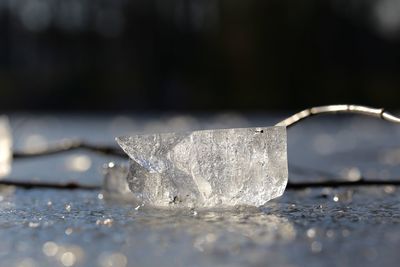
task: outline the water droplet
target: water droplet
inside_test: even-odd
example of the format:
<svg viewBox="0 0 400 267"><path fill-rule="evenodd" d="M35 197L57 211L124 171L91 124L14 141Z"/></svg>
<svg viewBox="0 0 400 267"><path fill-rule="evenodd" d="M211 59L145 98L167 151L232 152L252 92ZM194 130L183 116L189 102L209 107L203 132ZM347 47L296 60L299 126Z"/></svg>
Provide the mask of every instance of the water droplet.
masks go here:
<svg viewBox="0 0 400 267"><path fill-rule="evenodd" d="M362 177L361 171L358 168L354 167L352 168L348 171L348 180L353 181L357 181L361 179Z"/></svg>
<svg viewBox="0 0 400 267"><path fill-rule="evenodd" d="M310 238L314 238L316 235L316 230L313 228L311 228L307 230L307 236Z"/></svg>
<svg viewBox="0 0 400 267"><path fill-rule="evenodd" d="M68 252L63 253L63 254L60 259L61 263L65 266L69 267L74 265L76 261L76 257L73 253L68 251Z"/></svg>
<svg viewBox="0 0 400 267"><path fill-rule="evenodd" d="M394 193L396 189L395 188L394 186L385 186L384 188L384 192L388 194L390 194Z"/></svg>
<svg viewBox="0 0 400 267"><path fill-rule="evenodd" d="M329 230L326 232L326 236L329 238L333 238L335 233L334 232L333 230Z"/></svg>
<svg viewBox="0 0 400 267"><path fill-rule="evenodd" d="M65 166L67 169L72 171L79 172L85 172L89 170L92 164L92 161L89 156L85 155L75 155L66 159Z"/></svg>
<svg viewBox="0 0 400 267"><path fill-rule="evenodd" d="M53 242L49 241L45 243L44 244L42 248L43 253L47 256L52 257L56 255L58 251L59 248L57 244Z"/></svg>

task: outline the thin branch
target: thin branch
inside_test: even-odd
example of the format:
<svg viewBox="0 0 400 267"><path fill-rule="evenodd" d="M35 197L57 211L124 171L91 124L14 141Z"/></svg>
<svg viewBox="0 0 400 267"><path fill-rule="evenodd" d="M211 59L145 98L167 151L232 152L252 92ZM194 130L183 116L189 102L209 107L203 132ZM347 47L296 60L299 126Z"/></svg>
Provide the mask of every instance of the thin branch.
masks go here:
<svg viewBox="0 0 400 267"><path fill-rule="evenodd" d="M22 159L36 157L48 156L82 149L102 154L116 156L120 157L127 158L127 155L120 149L114 146L96 145L87 143L83 141L65 141L58 144L54 145L42 150L38 150L33 152L13 152L13 159Z"/></svg>
<svg viewBox="0 0 400 267"><path fill-rule="evenodd" d="M315 107L307 109L295 114L284 120L275 125L278 126L284 126L288 128L307 118L317 115L324 114L349 113L365 115L383 119L383 120L395 123L400 123L400 118L393 115L387 112L382 108L374 108L362 106L354 105L329 105L327 106Z"/></svg>
<svg viewBox="0 0 400 267"><path fill-rule="evenodd" d="M313 188L330 187L334 188L339 187L343 187L366 186L400 186L400 181L396 181L384 180L386 181L378 180L365 180L361 179L363 180L351 181L336 181L314 182L301 182L297 183L289 182L287 185L287 189L296 190L301 190L307 188Z"/></svg>
<svg viewBox="0 0 400 267"><path fill-rule="evenodd" d="M20 181L6 180L0 180L0 185L13 186L26 189L46 189L67 190L100 190L102 186L92 185L85 185L77 183L60 183L38 182Z"/></svg>

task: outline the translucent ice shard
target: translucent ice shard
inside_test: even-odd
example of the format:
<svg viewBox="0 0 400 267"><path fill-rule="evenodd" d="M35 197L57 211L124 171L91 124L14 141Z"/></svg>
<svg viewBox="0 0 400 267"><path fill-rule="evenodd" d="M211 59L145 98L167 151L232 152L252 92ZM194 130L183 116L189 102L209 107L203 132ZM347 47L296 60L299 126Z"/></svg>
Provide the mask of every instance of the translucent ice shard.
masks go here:
<svg viewBox="0 0 400 267"><path fill-rule="evenodd" d="M11 170L12 154L12 138L8 118L4 116L0 116L0 178L9 174Z"/></svg>
<svg viewBox="0 0 400 267"><path fill-rule="evenodd" d="M266 128L246 128L211 130L196 131L183 133L167 133L131 136L117 138L117 142L130 157L130 168L127 179L129 187L137 201L147 205L162 207L176 206L185 207L211 207L215 208L242 205L261 206L271 199L281 196L287 184L288 176L286 134L286 127L270 127Z"/></svg>

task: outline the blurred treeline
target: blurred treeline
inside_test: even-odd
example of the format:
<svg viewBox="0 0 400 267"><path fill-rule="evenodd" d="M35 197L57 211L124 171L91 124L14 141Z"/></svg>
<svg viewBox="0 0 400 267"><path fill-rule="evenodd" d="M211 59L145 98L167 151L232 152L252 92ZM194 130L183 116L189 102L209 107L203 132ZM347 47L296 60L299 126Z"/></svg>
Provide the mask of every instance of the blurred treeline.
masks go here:
<svg viewBox="0 0 400 267"><path fill-rule="evenodd" d="M358 103L397 108L400 90L400 0L307 0L303 1L287 0L173 0L0 0L0 110L209 110L222 109L255 110L294 109L328 103Z"/></svg>

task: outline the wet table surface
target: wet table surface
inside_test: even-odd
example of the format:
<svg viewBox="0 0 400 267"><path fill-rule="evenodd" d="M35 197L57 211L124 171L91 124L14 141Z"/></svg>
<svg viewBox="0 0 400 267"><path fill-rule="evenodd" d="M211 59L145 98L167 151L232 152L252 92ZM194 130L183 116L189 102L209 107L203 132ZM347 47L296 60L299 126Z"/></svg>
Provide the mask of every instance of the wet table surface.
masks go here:
<svg viewBox="0 0 400 267"><path fill-rule="evenodd" d="M311 188L300 190L287 190L283 196L267 203L262 208L240 207L230 210L192 210L166 211L138 208L126 201L118 198L109 199L100 191L37 189L0 187L0 266L38 267L53 266L227 266L360 266L397 266L400 259L398 248L400 244L400 189L393 186L370 186L343 188ZM366 118L341 116L312 119L288 130L290 182L361 179L392 180L400 179L400 126ZM122 134L174 130L259 126L271 125L286 117L282 115L256 114L246 116L230 113L226 114L204 114L196 116L168 115L125 116L59 115L11 115L15 149L26 151L51 144L66 138L78 138L97 144L114 145L114 137ZM21 181L75 182L91 185L102 185L102 165L109 161L122 161L118 158L82 151L73 152L41 158L14 160L12 173L6 178Z"/></svg>

